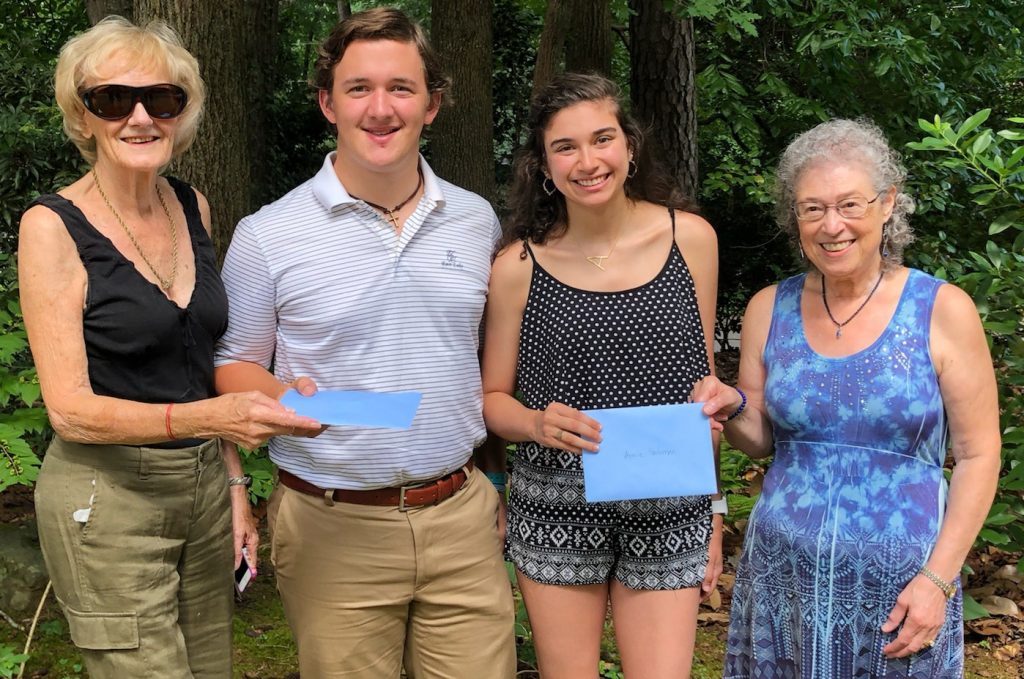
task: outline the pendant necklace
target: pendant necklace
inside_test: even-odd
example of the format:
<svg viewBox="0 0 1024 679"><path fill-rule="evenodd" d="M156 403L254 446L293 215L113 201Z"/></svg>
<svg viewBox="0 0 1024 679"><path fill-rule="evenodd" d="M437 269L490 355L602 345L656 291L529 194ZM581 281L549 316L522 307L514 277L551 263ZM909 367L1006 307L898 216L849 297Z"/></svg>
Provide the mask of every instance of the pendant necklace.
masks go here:
<svg viewBox="0 0 1024 679"><path fill-rule="evenodd" d="M823 275L821 280L822 292L822 298L824 306L830 320L835 326L836 330L835 335L836 339L840 339L842 329L854 319L866 305L870 300L878 288L885 272L880 272L878 279L865 299L855 311L844 321L840 323L835 318L830 310L826 295L825 279Z"/></svg>
<svg viewBox="0 0 1024 679"><path fill-rule="evenodd" d="M577 248L587 261L602 271L605 271L604 262L611 257L614 252L622 232L622 228L620 225L618 232L615 237L607 254L591 256L587 255L576 239L574 237L573 241Z"/></svg>
<svg viewBox="0 0 1024 679"><path fill-rule="evenodd" d="M161 207L168 221L171 244L171 254L172 262L170 275L166 278L162 277L145 253L132 232L115 209L100 184L95 168L93 168L92 173L97 190L104 202L124 231L144 262L159 282L160 288L166 292L170 290L174 283L178 272L178 247L177 230L174 223L159 186L156 186L157 197Z"/></svg>
<svg viewBox="0 0 1024 679"><path fill-rule="evenodd" d="M392 208L388 208L351 194L349 196L356 200L360 200L376 210L384 213L385 219L389 221L396 230L399 228L398 217L396 213L409 203L417 194L423 184L423 176L421 168L417 168L418 172L418 182L413 192L406 198Z"/></svg>

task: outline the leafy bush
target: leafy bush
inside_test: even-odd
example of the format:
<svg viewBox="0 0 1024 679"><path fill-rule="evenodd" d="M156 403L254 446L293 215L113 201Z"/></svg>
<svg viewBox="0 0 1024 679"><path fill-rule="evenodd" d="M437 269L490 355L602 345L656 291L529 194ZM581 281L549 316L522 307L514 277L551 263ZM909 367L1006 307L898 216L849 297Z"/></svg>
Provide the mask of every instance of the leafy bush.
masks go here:
<svg viewBox="0 0 1024 679"><path fill-rule="evenodd" d="M996 499L978 539L979 545L992 545L1015 552L1024 552L1024 429L1020 425L1024 412L1024 278L1024 143L1024 117L1008 117L1008 122L1018 126L994 132L983 126L992 113L986 108L956 126L937 115L933 121L919 120L919 126L927 136L908 145L912 150L939 155L931 164L936 173L946 172L946 186L964 182L975 208L957 215L989 236L980 249L966 249L954 244L941 232L918 257L920 264L965 289L974 299L988 337L998 382L1003 440L1003 459ZM943 212L948 206L935 200L925 206L927 210ZM922 187L925 194L936 189L934 181Z"/></svg>

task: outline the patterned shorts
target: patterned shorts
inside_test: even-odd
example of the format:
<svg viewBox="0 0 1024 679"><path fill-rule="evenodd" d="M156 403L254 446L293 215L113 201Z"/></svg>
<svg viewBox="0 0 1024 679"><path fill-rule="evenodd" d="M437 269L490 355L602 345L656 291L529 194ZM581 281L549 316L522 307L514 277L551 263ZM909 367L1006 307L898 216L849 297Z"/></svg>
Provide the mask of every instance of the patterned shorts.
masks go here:
<svg viewBox="0 0 1024 679"><path fill-rule="evenodd" d="M700 586L704 576L712 528L709 496L695 496L612 502L589 503L585 500L583 478L579 456L534 446L521 447L512 475L505 549L506 557L527 577L542 584L579 585L604 583L613 577L629 588L641 590L673 590Z"/></svg>

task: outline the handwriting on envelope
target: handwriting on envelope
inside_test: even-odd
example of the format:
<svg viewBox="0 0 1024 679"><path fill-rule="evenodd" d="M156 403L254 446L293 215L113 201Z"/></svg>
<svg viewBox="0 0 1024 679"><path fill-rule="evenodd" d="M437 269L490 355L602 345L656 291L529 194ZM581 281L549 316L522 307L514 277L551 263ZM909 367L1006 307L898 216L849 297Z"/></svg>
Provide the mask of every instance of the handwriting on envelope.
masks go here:
<svg viewBox="0 0 1024 679"><path fill-rule="evenodd" d="M713 494L717 488L710 425L699 403L592 410L585 412L602 424L602 440L599 453L583 453L585 493L587 501L629 500L679 496Z"/></svg>

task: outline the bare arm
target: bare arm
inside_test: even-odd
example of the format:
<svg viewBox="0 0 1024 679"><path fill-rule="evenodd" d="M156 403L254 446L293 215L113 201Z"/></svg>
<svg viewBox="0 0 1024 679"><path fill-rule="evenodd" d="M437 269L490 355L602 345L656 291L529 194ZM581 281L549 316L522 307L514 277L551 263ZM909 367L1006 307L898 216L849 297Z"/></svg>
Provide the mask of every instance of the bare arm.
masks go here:
<svg viewBox="0 0 1024 679"><path fill-rule="evenodd" d="M167 404L148 404L98 395L93 392L89 378L83 331L83 310L86 296L87 276L72 239L58 216L44 206L36 206L26 212L22 220L19 238L19 281L23 314L44 400L54 430L65 439L74 442L138 444L169 440L166 420ZM295 428L313 428L314 421L294 416L271 399L251 393L172 406L171 425L174 438L212 438L221 436L253 446L272 435Z"/></svg>
<svg viewBox="0 0 1024 679"><path fill-rule="evenodd" d="M695 386L692 396L694 402L705 402L704 412L717 421L724 423L725 435L731 445L754 458L766 456L773 451L773 436L764 401L764 391L766 372L763 361L763 354L769 329L776 288L772 286L759 291L749 302L743 320L741 335L741 354L738 384L748 399L742 414L725 422L741 406L742 398L735 388L725 385L715 377L706 378Z"/></svg>
<svg viewBox="0 0 1024 679"><path fill-rule="evenodd" d="M516 369L520 329L529 289L532 261L519 259L519 244L513 244L500 253L493 264L486 314L483 366L484 417L489 429L504 440L516 442L533 440L543 445L578 453L583 449L593 451L597 449L599 426L593 419L564 404L552 403L543 411L529 409L514 398ZM591 440L585 442L580 435Z"/></svg>
<svg viewBox="0 0 1024 679"><path fill-rule="evenodd" d="M959 573L968 552L985 519L995 493L1000 464L1000 435L997 390L991 359L980 320L972 301L964 292L952 285L943 285L938 291L932 317L930 347L948 420L955 465L950 483L946 512L935 546L925 566L945 582L951 583ZM901 625L897 638L882 650L891 657L903 657L918 651L937 636L945 620L946 600L940 588L923 574L918 574L902 591L881 631L891 632Z"/></svg>

